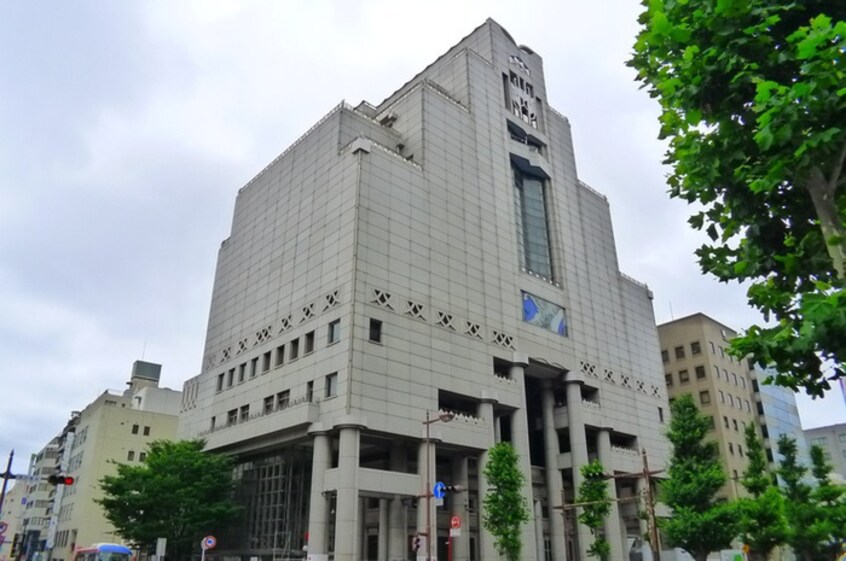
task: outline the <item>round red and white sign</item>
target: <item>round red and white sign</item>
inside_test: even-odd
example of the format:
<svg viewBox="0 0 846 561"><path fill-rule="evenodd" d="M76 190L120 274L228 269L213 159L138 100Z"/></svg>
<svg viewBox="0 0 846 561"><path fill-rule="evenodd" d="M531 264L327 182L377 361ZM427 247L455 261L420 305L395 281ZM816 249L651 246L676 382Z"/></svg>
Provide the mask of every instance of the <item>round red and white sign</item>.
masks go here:
<svg viewBox="0 0 846 561"><path fill-rule="evenodd" d="M454 529L459 529L461 526L461 520L459 516L455 515L451 517L450 523L450 527Z"/></svg>

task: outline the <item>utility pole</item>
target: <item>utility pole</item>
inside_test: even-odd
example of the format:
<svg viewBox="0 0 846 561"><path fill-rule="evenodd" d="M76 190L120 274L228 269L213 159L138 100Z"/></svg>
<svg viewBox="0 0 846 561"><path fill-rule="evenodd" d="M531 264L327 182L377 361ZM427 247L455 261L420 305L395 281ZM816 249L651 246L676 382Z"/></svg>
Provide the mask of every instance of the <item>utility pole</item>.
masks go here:
<svg viewBox="0 0 846 561"><path fill-rule="evenodd" d="M9 455L6 469L0 476L3 480L2 487L2 491L0 491L0 515L2 515L2 510L4 503L7 490L8 479L15 479L15 475L10 472L14 455L14 450L12 450Z"/></svg>
<svg viewBox="0 0 846 561"><path fill-rule="evenodd" d="M645 448L642 451L643 471L641 476L645 479L646 489L646 505L648 518L650 529L650 545L654 556L660 557L661 546L660 541L655 513L655 505L652 487L652 475L659 472L650 472L649 469L647 456Z"/></svg>

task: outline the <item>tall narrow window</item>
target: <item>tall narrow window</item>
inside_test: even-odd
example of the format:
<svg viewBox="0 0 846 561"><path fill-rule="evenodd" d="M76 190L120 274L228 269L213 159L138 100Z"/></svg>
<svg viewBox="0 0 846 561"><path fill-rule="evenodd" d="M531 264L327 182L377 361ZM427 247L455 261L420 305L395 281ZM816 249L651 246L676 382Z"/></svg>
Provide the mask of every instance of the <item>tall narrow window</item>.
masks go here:
<svg viewBox="0 0 846 561"><path fill-rule="evenodd" d="M325 381L325 397L328 398L333 397L337 395L338 373L336 372L330 374L326 376Z"/></svg>
<svg viewBox="0 0 846 561"><path fill-rule="evenodd" d="M518 240L523 268L546 279L552 279L552 270L550 252L549 234L544 183L541 178L526 174L514 167L515 204L518 226Z"/></svg>

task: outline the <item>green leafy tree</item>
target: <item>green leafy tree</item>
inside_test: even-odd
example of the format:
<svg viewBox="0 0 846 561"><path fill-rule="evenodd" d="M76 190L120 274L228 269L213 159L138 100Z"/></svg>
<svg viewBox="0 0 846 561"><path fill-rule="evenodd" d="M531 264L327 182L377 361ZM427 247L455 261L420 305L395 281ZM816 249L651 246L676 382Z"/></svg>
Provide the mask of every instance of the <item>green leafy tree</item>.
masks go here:
<svg viewBox="0 0 846 561"><path fill-rule="evenodd" d="M769 473L761 441L757 436L755 425L750 422L745 429L745 440L747 451L747 467L741 480L750 497L739 500L740 530L743 542L749 546L749 561L766 561L773 550L786 541L788 529L785 513L784 499L779 489L774 483L772 475Z"/></svg>
<svg viewBox="0 0 846 561"><path fill-rule="evenodd" d="M829 475L832 467L826 462L823 449L816 445L811 447L812 473L816 481L816 485L811 492L812 501L816 504L819 512L814 525L814 533L823 537L824 543L821 547L828 559L833 559L843 550L846 543L846 504L844 495L846 488L832 484Z"/></svg>
<svg viewBox="0 0 846 561"><path fill-rule="evenodd" d="M777 441L777 448L781 458L779 462L778 474L784 483L785 510L789 527L787 542L800 560L813 561L824 559L823 542L826 537L824 531L818 524L819 510L813 497L811 486L804 481L808 468L798 462L796 440L783 433Z"/></svg>
<svg viewBox="0 0 846 561"><path fill-rule="evenodd" d="M488 450L488 462L483 473L490 488L483 499L484 512L483 517L484 527L495 537L495 546L500 554L505 556L508 561L516 561L520 560L522 527L529 519L529 512L526 498L523 493L526 479L519 467L519 457L511 444L501 441Z"/></svg>
<svg viewBox="0 0 846 561"><path fill-rule="evenodd" d="M594 538L594 542L587 550L589 556L596 557L602 561L607 561L610 556L610 544L602 535L602 530L605 520L609 514L611 509L608 493L608 481L605 477L603 465L597 460L581 467L581 473L583 478L576 501L580 503L586 503L581 508L582 512L578 518L580 523L588 527Z"/></svg>
<svg viewBox="0 0 846 561"><path fill-rule="evenodd" d="M148 551L154 549L157 537L168 538L168 557L175 559L187 559L195 552L202 537L224 528L240 511L231 498L233 493L232 460L227 456L203 452L204 442L200 440L185 441L156 441L150 444L146 459L139 465L117 464L117 474L104 477L100 484L104 496L96 502L102 506L106 517L122 538Z"/></svg>
<svg viewBox="0 0 846 561"><path fill-rule="evenodd" d="M846 352L846 262L846 56L846 3L839 0L811 0L800 2L773 2L766 0L643 0L642 26L629 65L638 70L637 78L661 104L660 137L670 142L665 162L670 165L670 195L697 206L688 223L711 238L696 251L702 269L723 281L749 282L748 302L777 323L767 328L753 326L731 344L736 357L751 355L758 362L777 366L776 382L794 389L804 387L810 394L820 396L832 377L843 376Z"/></svg>
<svg viewBox="0 0 846 561"><path fill-rule="evenodd" d="M661 483L661 498L673 511L672 517L661 521L661 527L670 546L684 548L698 561L705 561L710 552L728 548L738 532L738 515L734 505L716 500L716 495L726 482L727 478L719 461L717 443L706 440L710 425L709 420L699 413L691 395L685 394L675 399L671 406L672 416L667 435L671 445L671 455L667 478Z"/></svg>

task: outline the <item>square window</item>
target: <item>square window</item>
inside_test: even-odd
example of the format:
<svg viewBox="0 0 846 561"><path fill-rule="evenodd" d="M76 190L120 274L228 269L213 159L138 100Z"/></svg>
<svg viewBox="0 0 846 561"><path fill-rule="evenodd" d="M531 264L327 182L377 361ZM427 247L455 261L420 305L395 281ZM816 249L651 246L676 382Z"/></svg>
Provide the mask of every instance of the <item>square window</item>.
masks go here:
<svg viewBox="0 0 846 561"><path fill-rule="evenodd" d="M709 391L705 390L706 391L701 391L699 395L701 404L709 404L710 402L710 396Z"/></svg>
<svg viewBox="0 0 846 561"><path fill-rule="evenodd" d="M685 358L685 350L683 346L676 346L674 350L675 358L677 359L681 359Z"/></svg>
<svg viewBox="0 0 846 561"><path fill-rule="evenodd" d="M289 347L290 347L289 354L289 360L293 361L297 359L299 355L299 339L295 339L290 342Z"/></svg>
<svg viewBox="0 0 846 561"><path fill-rule="evenodd" d="M283 409L289 406L290 400L290 390L285 390L276 394L276 405L277 409Z"/></svg>
<svg viewBox="0 0 846 561"><path fill-rule="evenodd" d="M145 436L149 436L150 434L150 428L149 426L145 426L143 430L143 435Z"/></svg>
<svg viewBox="0 0 846 561"><path fill-rule="evenodd" d="M669 354L667 350L661 350L661 354L662 360L663 363L667 363L670 361Z"/></svg>
<svg viewBox="0 0 846 561"><path fill-rule="evenodd" d="M713 342L709 341L710 350L712 354L715 354L715 345Z"/></svg>
<svg viewBox="0 0 846 561"><path fill-rule="evenodd" d="M695 341L690 344L691 348L691 351L692 355L697 355L701 354L701 347L700 342L696 341Z"/></svg>
<svg viewBox="0 0 846 561"><path fill-rule="evenodd" d="M314 349L315 335L315 331L311 331L305 335L304 350L304 355L310 354Z"/></svg>
<svg viewBox="0 0 846 561"><path fill-rule="evenodd" d="M326 376L325 383L325 397L329 398L333 397L337 395L338 377L338 373L336 372L330 374Z"/></svg>
<svg viewBox="0 0 846 561"><path fill-rule="evenodd" d="M240 421L243 422L248 420L249 416L249 405L245 405L240 408Z"/></svg>
<svg viewBox="0 0 846 561"><path fill-rule="evenodd" d="M139 425L135 424L133 424L131 430L132 434L138 434L139 432Z"/></svg>
<svg viewBox="0 0 846 561"><path fill-rule="evenodd" d="M666 373L665 376L666 385L669 387L673 386L673 377L672 373Z"/></svg>
<svg viewBox="0 0 846 561"><path fill-rule="evenodd" d="M685 383L689 382L689 375L687 369L679 371L679 377L680 383Z"/></svg>
<svg viewBox="0 0 846 561"><path fill-rule="evenodd" d="M276 347L276 355L275 366L278 367L284 364L285 348L285 344Z"/></svg>
<svg viewBox="0 0 846 561"><path fill-rule="evenodd" d="M262 373L265 373L269 371L271 366L271 351L268 351L263 354L262 367Z"/></svg>
<svg viewBox="0 0 846 561"><path fill-rule="evenodd" d="M238 412L236 408L227 412L227 424L230 425L237 423L237 416Z"/></svg>
<svg viewBox="0 0 846 561"><path fill-rule="evenodd" d="M274 396L268 396L264 398L264 413L267 414L272 412L273 411L274 403Z"/></svg>
<svg viewBox="0 0 846 561"><path fill-rule="evenodd" d="M139 461L144 462L146 458L146 452L140 452L139 457Z"/></svg>
<svg viewBox="0 0 846 561"><path fill-rule="evenodd" d="M127 454L127 461L134 461L135 457L135 452L130 450Z"/></svg>
<svg viewBox="0 0 846 561"><path fill-rule="evenodd" d="M369 322L369 341L374 342L381 343L382 331L382 321L371 318Z"/></svg>
<svg viewBox="0 0 846 561"><path fill-rule="evenodd" d="M699 379L703 379L706 377L706 373L705 368L704 366L696 366L695 369L696 378Z"/></svg>
<svg viewBox="0 0 846 561"><path fill-rule="evenodd" d="M338 342L340 339L340 319L331 322L328 326L327 333L327 344L332 344Z"/></svg>
<svg viewBox="0 0 846 561"><path fill-rule="evenodd" d="M257 375L258 367L258 357L251 359L250 372L250 377L254 377Z"/></svg>

